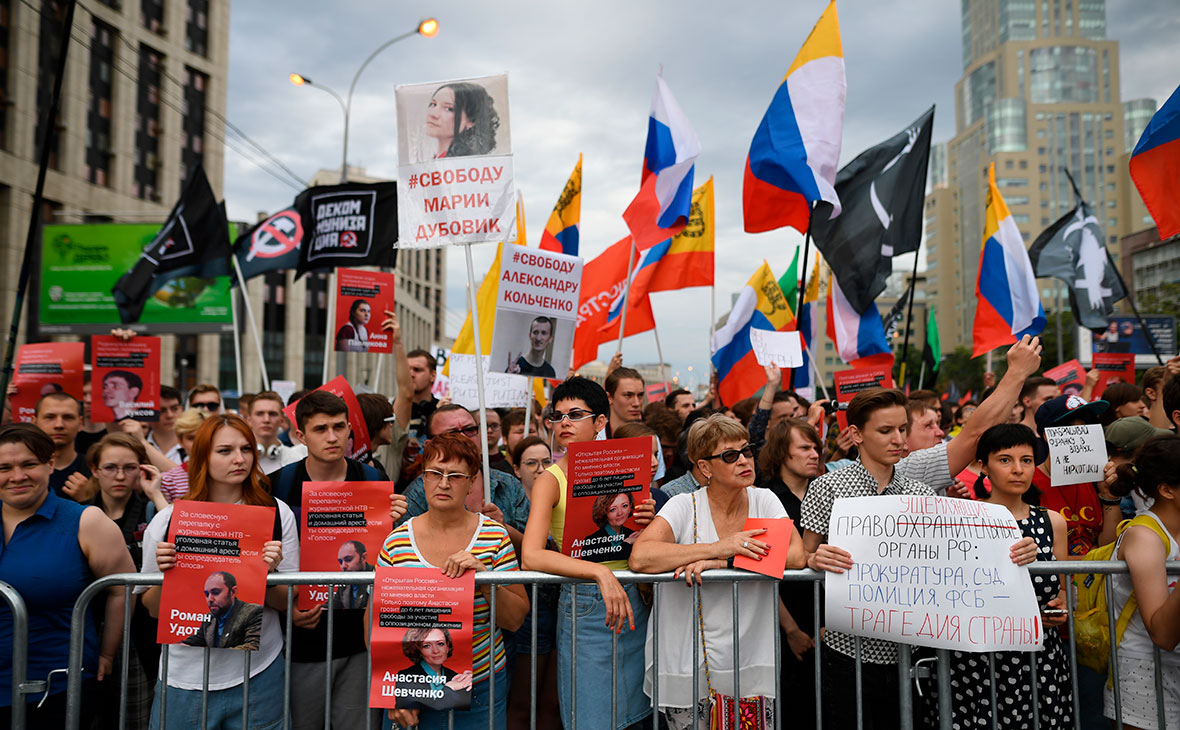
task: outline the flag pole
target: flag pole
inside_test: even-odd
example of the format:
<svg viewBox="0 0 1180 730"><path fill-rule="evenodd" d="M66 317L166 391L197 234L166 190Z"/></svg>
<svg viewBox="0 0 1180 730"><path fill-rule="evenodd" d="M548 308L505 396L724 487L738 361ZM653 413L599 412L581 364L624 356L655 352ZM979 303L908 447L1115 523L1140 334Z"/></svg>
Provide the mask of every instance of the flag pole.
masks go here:
<svg viewBox="0 0 1180 730"><path fill-rule="evenodd" d="M629 307L629 293L635 258L636 248L633 238L630 242L628 267L624 285L622 305L622 310L616 354L621 354L622 344L625 334L625 328L627 316L627 311Z"/></svg>
<svg viewBox="0 0 1180 730"><path fill-rule="evenodd" d="M241 395L244 393L241 357L241 345L240 347L241 334L239 328L239 324L237 296L231 296L231 315L234 329L233 336L235 367L239 400L239 408ZM244 291L240 292L244 295Z"/></svg>
<svg viewBox="0 0 1180 730"><path fill-rule="evenodd" d="M921 390L924 388L924 378L926 370L926 365L924 359L920 367L920 371L918 389Z"/></svg>
<svg viewBox="0 0 1180 730"><path fill-rule="evenodd" d="M905 373L908 362L908 353L913 310L916 293L916 283L919 263L918 258L921 243L919 240L919 245L914 252L915 257L914 262L909 290L909 299L907 307L906 325L903 339L902 362L899 377L899 386L903 384L905 379Z"/></svg>
<svg viewBox="0 0 1180 730"><path fill-rule="evenodd" d="M823 395L824 399L830 401L830 397L824 382L820 377L815 362L814 352L813 354L808 356L808 361L814 382L818 385Z"/></svg>
<svg viewBox="0 0 1180 730"><path fill-rule="evenodd" d="M808 264L809 251L811 239L811 221L815 208L813 204L809 210L808 230L805 234L804 250L802 263L801 276L797 305L795 311L797 317L804 303L807 286Z"/></svg>
<svg viewBox="0 0 1180 730"><path fill-rule="evenodd" d="M465 251L468 283L468 302L470 311L475 349L475 368L479 411L480 441L482 459L484 494L484 504L492 503L491 490L491 475L487 436L486 399L485 395L481 333L479 325L479 315L476 305L476 288L470 242L462 245Z"/></svg>
<svg viewBox="0 0 1180 730"><path fill-rule="evenodd" d="M325 332L325 339L322 374L322 384L326 384L329 379L329 365L332 348L332 332L335 316L335 291L336 273L334 269L330 272L327 282L327 288L325 304L325 315L326 319Z"/></svg>
<svg viewBox="0 0 1180 730"><path fill-rule="evenodd" d="M245 279L236 254L231 254L230 258L239 283L239 289L242 294L246 317L256 344L262 378L263 390L270 391L270 383L261 339L257 324L254 318Z"/></svg>
<svg viewBox="0 0 1180 730"><path fill-rule="evenodd" d="M531 427L532 407L534 399L534 390L535 380L531 377L529 377L529 396L526 401L525 412L525 426L524 435L527 439Z"/></svg>
<svg viewBox="0 0 1180 730"><path fill-rule="evenodd" d="M51 100L46 116L39 154L39 165L29 217L29 223L14 302L2 372L0 372L0 410L7 400L7 389L11 379L21 316L31 274L32 260L37 238L41 231L41 218L45 184L50 155L57 133L57 119L61 103L62 89L76 6L76 0L67 3ZM14 722L18 716L23 720L24 708L13 706Z"/></svg>

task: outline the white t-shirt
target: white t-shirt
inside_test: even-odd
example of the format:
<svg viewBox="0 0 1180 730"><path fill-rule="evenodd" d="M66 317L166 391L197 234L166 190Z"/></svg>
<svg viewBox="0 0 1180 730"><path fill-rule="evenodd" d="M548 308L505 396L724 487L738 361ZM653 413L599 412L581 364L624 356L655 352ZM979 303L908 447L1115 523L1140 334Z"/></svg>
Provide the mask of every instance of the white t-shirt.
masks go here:
<svg viewBox="0 0 1180 730"><path fill-rule="evenodd" d="M1145 627L1141 614L1136 610L1128 623L1122 639L1118 646L1118 653L1150 661L1154 661L1154 644ZM1110 574L1114 598L1114 602L1110 610L1117 620L1132 591L1132 581L1129 573ZM1180 665L1180 647L1172 651L1161 651L1161 659L1163 663L1173 666ZM1180 558L1180 547L1174 539L1169 539L1169 550L1166 560L1173 561ZM1169 595L1175 589L1177 580L1175 574L1166 576ZM1148 511L1139 513L1154 518L1167 535L1168 531L1155 513ZM1118 557L1125 531L1120 537L1114 554ZM1136 526L1136 529L1144 530L1148 528Z"/></svg>
<svg viewBox="0 0 1180 730"><path fill-rule="evenodd" d="M169 652L167 681L170 687L188 690L201 690L204 648L173 644L163 647ZM240 686L243 678L244 660L242 650L212 648L210 652L209 690L218 690ZM283 644L278 611L264 606L259 650L251 655L250 676L255 677L268 667L280 654ZM298 526L289 505L279 501L278 508L282 533L282 559L278 572L294 572L299 570ZM166 540L168 525L173 510L171 505L155 515L146 529L143 540L143 557L142 574L159 573L156 562L156 544ZM147 591L148 586L138 586L135 592L140 593Z"/></svg>
<svg viewBox="0 0 1180 730"><path fill-rule="evenodd" d="M652 633L658 621L659 632L660 705L664 707L692 707L693 646L700 643L700 632L696 624L697 608L692 589L679 582L657 584L655 588L659 593L659 614L649 619L645 658L644 692L650 697L652 693ZM774 698L777 672L772 631L779 631L777 582L759 581L739 583L740 691L742 697L759 696ZM727 695L733 695L733 603L731 583L706 583L701 588L701 605L711 686L714 691ZM718 540L705 487L692 493L673 496L658 513L672 527L677 545L693 544L693 505L695 499L697 514L697 543L710 543ZM780 500L770 490L748 486L749 518L788 518ZM708 698L703 652L698 649L699 665L699 699Z"/></svg>

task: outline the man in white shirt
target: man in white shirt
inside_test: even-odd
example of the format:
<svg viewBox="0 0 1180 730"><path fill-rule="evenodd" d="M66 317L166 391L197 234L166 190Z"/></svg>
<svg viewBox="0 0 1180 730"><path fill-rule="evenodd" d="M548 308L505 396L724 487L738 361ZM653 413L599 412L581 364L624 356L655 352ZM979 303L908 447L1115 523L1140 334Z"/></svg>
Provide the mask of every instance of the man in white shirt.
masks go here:
<svg viewBox="0 0 1180 730"><path fill-rule="evenodd" d="M181 394L177 389L166 385L161 385L160 391L161 395L160 400L159 416L156 421L150 424L150 429L146 437L147 442L157 449L170 461L174 464L181 464L186 458L175 430L175 422L182 411L181 404Z"/></svg>
<svg viewBox="0 0 1180 730"><path fill-rule="evenodd" d="M288 462L285 458L293 448L282 443L277 437L284 420L283 409L284 403L280 395L272 391L265 391L256 395L250 405L247 420L257 440L259 455L259 464L263 472L268 474L277 470Z"/></svg>

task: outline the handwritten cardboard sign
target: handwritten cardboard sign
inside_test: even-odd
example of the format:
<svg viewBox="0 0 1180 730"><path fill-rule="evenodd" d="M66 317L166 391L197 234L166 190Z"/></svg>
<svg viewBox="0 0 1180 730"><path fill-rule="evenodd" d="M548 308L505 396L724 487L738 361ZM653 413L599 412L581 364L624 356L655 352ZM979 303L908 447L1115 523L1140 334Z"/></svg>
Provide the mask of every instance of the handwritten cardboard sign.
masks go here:
<svg viewBox="0 0 1180 730"><path fill-rule="evenodd" d="M752 328L749 330L751 345L758 363L763 366L772 365L782 368L794 368L803 366L802 349L800 336L798 331L782 332Z"/></svg>
<svg viewBox="0 0 1180 730"><path fill-rule="evenodd" d="M975 652L1038 650L1043 642L1043 626L1028 569L1012 564L1008 549L1023 536L1017 522L1007 508L982 502L931 496L885 495L836 499L831 514L829 542L852 553L852 570L826 574L826 624L829 630L923 646Z"/></svg>
<svg viewBox="0 0 1180 730"><path fill-rule="evenodd" d="M533 394L529 377L489 371L489 358L483 355L482 360L485 397L485 405L489 408L524 408ZM453 354L450 359L449 393L452 401L469 409L478 408L478 387L476 369L476 355Z"/></svg>
<svg viewBox="0 0 1180 730"><path fill-rule="evenodd" d="M1100 425L1094 424L1045 428L1045 436L1050 452L1050 476L1052 486L1065 486L1102 480L1105 465L1108 459L1103 429Z"/></svg>

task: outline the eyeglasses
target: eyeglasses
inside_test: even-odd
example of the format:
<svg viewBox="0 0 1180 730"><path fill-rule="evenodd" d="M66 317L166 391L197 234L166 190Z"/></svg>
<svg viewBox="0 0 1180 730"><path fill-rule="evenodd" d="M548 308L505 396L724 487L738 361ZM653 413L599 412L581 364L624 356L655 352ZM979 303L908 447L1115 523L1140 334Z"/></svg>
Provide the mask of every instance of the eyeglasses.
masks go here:
<svg viewBox="0 0 1180 730"><path fill-rule="evenodd" d="M469 438L476 436L480 432L480 427L477 425L470 425L465 427L455 428L441 433L447 434L461 434Z"/></svg>
<svg viewBox="0 0 1180 730"><path fill-rule="evenodd" d="M735 463L741 455L752 459L754 454L751 446L748 444L741 449L727 449L717 454L705 457L707 461L720 458L724 463L731 464Z"/></svg>
<svg viewBox="0 0 1180 730"><path fill-rule="evenodd" d="M198 408L212 411L216 411L220 409L220 401L209 401L207 402L191 402L190 406L194 408Z"/></svg>
<svg viewBox="0 0 1180 730"><path fill-rule="evenodd" d="M579 422L593 417L595 413L578 409L573 409L564 413L560 411L552 411L545 416L545 420L552 424L558 424L567 418L572 422Z"/></svg>
<svg viewBox="0 0 1180 730"><path fill-rule="evenodd" d="M460 473L446 473L432 469L427 469L423 471L423 478L424 484L434 487L444 482L452 482L460 484L471 479L472 475Z"/></svg>
<svg viewBox="0 0 1180 730"><path fill-rule="evenodd" d="M100 466L97 470L103 475L107 477L113 477L119 474L123 474L130 475L138 472L141 466L137 463L135 464L127 464L123 465L109 464Z"/></svg>
<svg viewBox="0 0 1180 730"><path fill-rule="evenodd" d="M527 459L522 462L522 467L528 470L536 471L540 471L541 469L550 467L553 463L552 458L546 458L544 459Z"/></svg>

